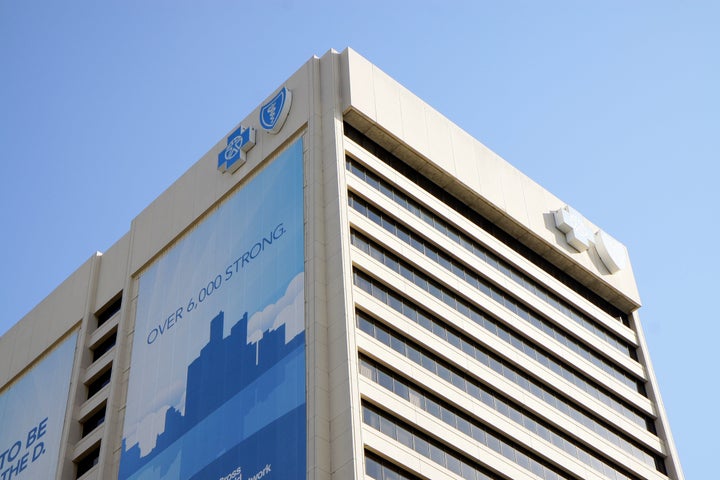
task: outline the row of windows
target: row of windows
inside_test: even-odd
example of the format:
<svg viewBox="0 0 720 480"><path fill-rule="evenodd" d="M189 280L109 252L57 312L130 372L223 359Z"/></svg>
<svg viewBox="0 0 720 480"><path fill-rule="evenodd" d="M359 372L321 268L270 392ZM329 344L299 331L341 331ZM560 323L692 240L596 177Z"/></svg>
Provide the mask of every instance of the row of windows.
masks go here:
<svg viewBox="0 0 720 480"><path fill-rule="evenodd" d="M422 274L408 266L392 255L383 251L355 232L352 232L351 240L354 245L429 293L491 333L520 350L544 366L550 369L594 397L641 426L650 429L644 415L621 400L613 393L595 384L577 371L563 362L542 351L536 346L482 313L472 305L444 287L428 279Z"/></svg>
<svg viewBox="0 0 720 480"><path fill-rule="evenodd" d="M469 379L441 362L436 362L436 372L442 372L449 368L452 377L456 378L455 383L460 383L464 380L462 389L491 408L519 425L532 432L589 466L612 479L619 480L636 479L636 477L621 471L614 465L583 446L579 446L568 437L537 417L480 384ZM382 367L369 359L361 358L360 365L360 373L378 384L465 434L476 438L472 431L475 428L485 429L476 420L460 412L454 407L426 392L402 377ZM512 447L507 453L501 452L512 461L519 463L526 469L531 469L523 457L522 461L517 455L517 447ZM533 461L532 454L529 461Z"/></svg>
<svg viewBox="0 0 720 480"><path fill-rule="evenodd" d="M647 449L639 447L624 436L612 430L572 403L550 389L500 358L459 332L450 328L438 319L417 307L408 300L361 273L355 272L355 284L375 297L393 308L406 317L466 354L484 364L536 397L580 423L647 465L664 472L664 465L661 458ZM371 335L388 344L388 340L383 332L373 329ZM363 314L359 313L359 323L370 333L370 325L364 325ZM398 345L392 347L404 355L405 349ZM392 344L392 333L389 344Z"/></svg>
<svg viewBox="0 0 720 480"><path fill-rule="evenodd" d="M492 284L480 276L474 271L456 260L411 230L400 224L388 214L379 210L360 198L351 194L348 198L349 204L354 210L363 215L450 272L484 293L560 343L592 363L627 386L645 395L644 385L632 374L613 364L585 345L568 335L551 322L534 312L519 301Z"/></svg>
<svg viewBox="0 0 720 480"><path fill-rule="evenodd" d="M496 223L489 220L447 191L447 189L439 186L427 178L415 168L403 162L367 137L348 123L344 123L344 131L345 135L375 157L386 164L409 181L414 183L435 198L485 231L584 298L592 303L612 317L616 318L628 327L629 321L627 315L590 289L570 276L562 269L552 263L518 240L515 235L510 234L499 227Z"/></svg>
<svg viewBox="0 0 720 480"><path fill-rule="evenodd" d="M474 255L480 260L509 278L545 303L553 307L577 323L632 359L637 360L635 348L625 340L598 325L595 321L549 290L535 281L448 222L417 202L358 163L348 158L347 167L352 173L369 185L442 234Z"/></svg>
<svg viewBox="0 0 720 480"><path fill-rule="evenodd" d="M465 479L480 480L500 478L482 466L456 452L417 429L391 416L386 412L364 402L362 407L364 423L388 436ZM575 478L538 461L529 456L484 427L471 424L469 435L480 443L492 449L502 455L523 466L545 480L575 479Z"/></svg>
<svg viewBox="0 0 720 480"><path fill-rule="evenodd" d="M531 414L527 413L473 379L446 363L435 358L370 318L358 312L359 328L437 376L452 384L472 397L484 403L498 412L535 433L581 461L612 478L622 479L635 478L620 471L599 456L577 445L571 440L558 433L555 428L539 420ZM664 462L660 459L656 459L651 455L644 455L642 460L649 466L665 474ZM391 380L386 377L384 386L392 391ZM395 392L407 399L403 392ZM437 416L435 412L429 409L430 413ZM404 392L407 386L401 388Z"/></svg>
<svg viewBox="0 0 720 480"><path fill-rule="evenodd" d="M405 471L388 461L366 450L365 453L365 474L375 480L420 480L419 478Z"/></svg>

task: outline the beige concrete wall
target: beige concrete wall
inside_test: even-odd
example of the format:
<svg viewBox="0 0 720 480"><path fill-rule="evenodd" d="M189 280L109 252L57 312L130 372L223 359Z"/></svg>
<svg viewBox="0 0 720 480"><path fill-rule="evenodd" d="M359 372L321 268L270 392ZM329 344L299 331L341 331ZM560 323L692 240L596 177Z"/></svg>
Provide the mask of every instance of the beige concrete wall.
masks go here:
<svg viewBox="0 0 720 480"><path fill-rule="evenodd" d="M0 338L0 392L5 385L28 369L65 336L72 330L78 327L85 314L85 307L91 276L92 257L74 272L47 297Z"/></svg>

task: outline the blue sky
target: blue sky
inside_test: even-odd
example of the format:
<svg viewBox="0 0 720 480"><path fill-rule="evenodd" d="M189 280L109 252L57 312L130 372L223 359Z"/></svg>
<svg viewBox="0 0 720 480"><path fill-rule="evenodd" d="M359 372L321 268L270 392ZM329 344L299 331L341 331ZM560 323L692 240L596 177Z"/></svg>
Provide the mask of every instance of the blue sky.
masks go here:
<svg viewBox="0 0 720 480"><path fill-rule="evenodd" d="M644 305L640 313L687 479L713 477L719 419L714 415L719 391L712 368L717 365L718 316L712 307L720 256L711 243L718 237L716 183L720 173L717 163L720 140L720 3L713 1L445 1L285 1L241 2L142 1L70 2L0 0L0 211L3 233L0 237L0 332L6 331L96 250L104 251L129 229L130 221L310 56L351 46L478 139L628 247Z"/></svg>

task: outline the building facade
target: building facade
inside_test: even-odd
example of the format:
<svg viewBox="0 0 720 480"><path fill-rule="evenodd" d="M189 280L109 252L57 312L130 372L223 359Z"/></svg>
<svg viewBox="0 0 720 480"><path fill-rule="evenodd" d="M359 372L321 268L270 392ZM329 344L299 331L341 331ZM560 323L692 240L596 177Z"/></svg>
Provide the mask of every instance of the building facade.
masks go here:
<svg viewBox="0 0 720 480"><path fill-rule="evenodd" d="M625 247L439 114L353 50L312 58L130 223L130 230L106 252L95 254L0 339L0 479L357 479L684 479L638 318L640 300Z"/></svg>

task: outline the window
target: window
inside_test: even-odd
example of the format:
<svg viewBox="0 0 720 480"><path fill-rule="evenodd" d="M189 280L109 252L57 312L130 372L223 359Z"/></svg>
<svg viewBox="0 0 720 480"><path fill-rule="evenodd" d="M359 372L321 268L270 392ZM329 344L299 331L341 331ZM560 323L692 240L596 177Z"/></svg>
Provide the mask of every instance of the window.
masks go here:
<svg viewBox="0 0 720 480"><path fill-rule="evenodd" d="M112 300L95 314L97 321L97 325L98 327L104 324L120 310L121 306L122 296L118 295L115 299Z"/></svg>
<svg viewBox="0 0 720 480"><path fill-rule="evenodd" d="M103 355L116 345L117 333L116 329L112 334L95 346L91 347L92 355L92 361L95 362Z"/></svg>
<svg viewBox="0 0 720 480"><path fill-rule="evenodd" d="M88 391L88 399L92 397L104 387L110 383L112 370L113 369L109 368L102 373L93 380L86 384Z"/></svg>
<svg viewBox="0 0 720 480"><path fill-rule="evenodd" d="M99 444L92 449L84 456L76 461L76 478L79 478L86 473L92 468L99 462L100 444Z"/></svg>
<svg viewBox="0 0 720 480"><path fill-rule="evenodd" d="M86 436L93 431L98 427L103 424L105 420L106 410L106 405L103 405L100 410L99 410L84 420L80 422L82 426L82 433L81 438Z"/></svg>

